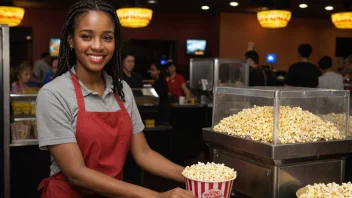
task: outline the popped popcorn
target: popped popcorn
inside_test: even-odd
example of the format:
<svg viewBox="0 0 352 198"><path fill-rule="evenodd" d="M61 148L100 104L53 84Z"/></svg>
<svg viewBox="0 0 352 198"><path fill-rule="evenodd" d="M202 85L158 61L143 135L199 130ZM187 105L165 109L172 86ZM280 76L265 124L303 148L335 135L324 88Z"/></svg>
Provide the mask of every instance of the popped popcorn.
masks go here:
<svg viewBox="0 0 352 198"><path fill-rule="evenodd" d="M200 162L197 163L199 164L190 165L192 166L187 166L182 173L184 176L190 179L199 181L210 182L221 182L229 180L235 179L237 175L236 171L235 170L228 167L223 164L209 163L209 162L205 164Z"/></svg>
<svg viewBox="0 0 352 198"><path fill-rule="evenodd" d="M321 117L323 120L328 121L329 121L335 124L335 126L340 130L338 131L344 132L346 129L346 114L342 114L330 113L332 114L322 115ZM349 135L352 136L352 127L349 127ZM350 116L350 126L352 123L352 116Z"/></svg>
<svg viewBox="0 0 352 198"><path fill-rule="evenodd" d="M339 131L332 122L326 122L321 118L308 111L305 111L299 107L280 106L279 131L279 143L285 144L290 143L317 142L316 141L327 140L345 139L344 132ZM214 131L225 133L230 135L237 136L267 143L272 143L273 127L273 106L255 106L252 108L244 109L238 113L223 119L214 127Z"/></svg>
<svg viewBox="0 0 352 198"><path fill-rule="evenodd" d="M352 196L352 186L351 182L347 182L349 183L342 183L342 185L339 185L335 183L323 184L321 183L312 185L308 185L307 188L308 188L306 192L299 196L299 198L351 198Z"/></svg>

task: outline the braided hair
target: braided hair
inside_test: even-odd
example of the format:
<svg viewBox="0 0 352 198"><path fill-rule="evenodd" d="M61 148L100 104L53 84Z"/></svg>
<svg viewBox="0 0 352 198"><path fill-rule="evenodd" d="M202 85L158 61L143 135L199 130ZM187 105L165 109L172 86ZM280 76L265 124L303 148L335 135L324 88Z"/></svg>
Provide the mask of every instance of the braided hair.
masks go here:
<svg viewBox="0 0 352 198"><path fill-rule="evenodd" d="M125 97L123 90L122 76L121 57L122 35L122 28L119 20L116 13L115 9L109 4L101 0L81 0L70 7L69 11L66 17L65 22L62 29L61 36L61 40L59 52L58 68L56 73L55 78L65 73L71 69L76 62L76 57L74 51L70 47L68 39L68 36L74 34L74 29L77 17L84 13L91 11L102 11L109 15L115 25L115 50L113 55L110 61L104 66L104 70L112 77L113 81L113 91L118 94L120 98L124 101Z"/></svg>

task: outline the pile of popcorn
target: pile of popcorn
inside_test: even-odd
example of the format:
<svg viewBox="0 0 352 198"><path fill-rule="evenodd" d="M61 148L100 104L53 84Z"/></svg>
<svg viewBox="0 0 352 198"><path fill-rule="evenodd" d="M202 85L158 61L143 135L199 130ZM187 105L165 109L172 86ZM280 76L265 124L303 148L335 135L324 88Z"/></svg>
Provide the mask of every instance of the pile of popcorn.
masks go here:
<svg viewBox="0 0 352 198"><path fill-rule="evenodd" d="M342 114L330 113L332 114L323 115L321 116L323 120L328 121L334 123L336 127L337 127L339 131L344 132L345 132L346 128L346 114ZM352 126L351 128L352 120L352 116L350 116L350 120L349 135L352 136Z"/></svg>
<svg viewBox="0 0 352 198"><path fill-rule="evenodd" d="M347 182L349 183L344 183L341 185L339 185L335 183L330 183L326 185L324 184L320 184L308 185L307 187L307 191L303 194L298 197L301 198L351 198L352 196L352 186L351 182Z"/></svg>
<svg viewBox="0 0 352 198"><path fill-rule="evenodd" d="M229 180L235 179L237 175L235 170L228 167L223 164L209 163L209 162L206 164L199 162L198 163L191 166L187 166L182 173L186 178L198 181L211 182L221 182Z"/></svg>
<svg viewBox="0 0 352 198"><path fill-rule="evenodd" d="M344 133L338 130L332 122L326 122L321 118L308 111L305 111L299 107L280 106L279 131L279 142L283 144L292 143L314 142L322 140L327 140L344 139ZM273 106L255 106L252 108L244 109L238 113L223 119L219 124L214 127L214 131L226 133L230 135L237 136L267 143L272 143L273 127Z"/></svg>

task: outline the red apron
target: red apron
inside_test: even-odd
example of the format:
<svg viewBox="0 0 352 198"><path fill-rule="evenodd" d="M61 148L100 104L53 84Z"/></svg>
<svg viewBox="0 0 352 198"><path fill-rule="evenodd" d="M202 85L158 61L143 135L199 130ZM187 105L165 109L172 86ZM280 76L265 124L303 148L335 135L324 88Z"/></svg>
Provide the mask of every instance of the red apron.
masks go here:
<svg viewBox="0 0 352 198"><path fill-rule="evenodd" d="M132 124L131 119L123 103L115 93L115 97L120 108L120 110L115 112L87 112L85 109L84 99L80 85L76 76L71 72L71 77L74 85L78 106L77 124L76 133L76 139L83 156L86 166L91 169L98 171L119 180L123 180L123 168L130 145L132 134ZM86 197L87 195L96 197L94 193L72 188L65 179L64 175L60 172L42 181L38 188L43 189L42 198L61 198L65 197L76 198Z"/></svg>

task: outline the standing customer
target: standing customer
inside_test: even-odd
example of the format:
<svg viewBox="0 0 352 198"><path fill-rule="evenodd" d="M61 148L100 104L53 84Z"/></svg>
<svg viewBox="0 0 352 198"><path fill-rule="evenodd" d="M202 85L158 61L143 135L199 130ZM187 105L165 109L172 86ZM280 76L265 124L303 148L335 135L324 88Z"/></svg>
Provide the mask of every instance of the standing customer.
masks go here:
<svg viewBox="0 0 352 198"><path fill-rule="evenodd" d="M48 149L52 157L51 177L43 180L39 188L43 190L42 198L59 198L68 197L72 198L91 197L143 197L147 198L168 197L195 197L188 191L177 189L163 193L159 193L134 185L123 182L123 175L122 171L127 153L130 150L135 160L141 167L150 172L167 178L182 182L184 178L181 173L183 168L169 161L149 148L142 131L144 128L130 88L122 79L120 52L122 42L121 35L121 26L114 8L105 2L98 0L83 0L74 4L69 11L62 32L60 50L60 56L56 78L41 89L37 98L36 112L39 138L39 145L41 149Z"/></svg>
<svg viewBox="0 0 352 198"><path fill-rule="evenodd" d="M344 88L343 79L342 75L339 74L333 71L331 67L332 67L332 58L328 56L324 56L319 60L318 64L323 73L323 75L319 77L318 82L319 80L318 88L332 89L339 90L343 90Z"/></svg>
<svg viewBox="0 0 352 198"><path fill-rule="evenodd" d="M264 70L259 64L259 54L255 51L251 50L253 51L248 51L245 53L245 57L249 65L249 86L267 86L267 76Z"/></svg>
<svg viewBox="0 0 352 198"><path fill-rule="evenodd" d="M34 65L34 77L41 83L43 82L44 78L47 73L51 72L52 68L51 66L53 61L49 53L47 52L43 52L40 59L35 62Z"/></svg>
<svg viewBox="0 0 352 198"><path fill-rule="evenodd" d="M285 80L285 84L289 86L300 87L316 88L318 85L318 78L320 77L321 73L318 68L318 67L313 64L309 62L309 58L312 52L312 46L309 44L301 44L298 48L298 52L300 56L301 60L298 62L290 66L290 67Z"/></svg>
<svg viewBox="0 0 352 198"><path fill-rule="evenodd" d="M184 77L176 72L176 67L175 63L171 62L169 62L167 66L169 75L166 79L168 86L169 93L172 97L176 97L177 98L181 96L186 96L187 99L190 99L190 92L186 85L186 83Z"/></svg>
<svg viewBox="0 0 352 198"><path fill-rule="evenodd" d="M134 72L133 71L133 70L135 66L135 59L134 55L130 54L124 54L123 56L122 54L123 76L122 75L123 79L131 88L141 88L143 87L142 78L140 75Z"/></svg>

